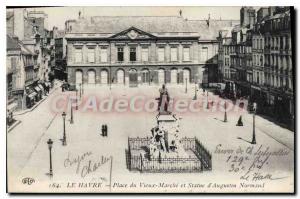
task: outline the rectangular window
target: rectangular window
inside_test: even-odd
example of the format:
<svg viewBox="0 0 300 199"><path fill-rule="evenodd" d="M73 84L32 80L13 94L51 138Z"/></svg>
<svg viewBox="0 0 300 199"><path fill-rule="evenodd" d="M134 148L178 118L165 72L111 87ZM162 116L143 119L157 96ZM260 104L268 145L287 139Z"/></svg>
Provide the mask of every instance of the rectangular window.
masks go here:
<svg viewBox="0 0 300 199"><path fill-rule="evenodd" d="M280 49L283 49L283 37L280 37Z"/></svg>
<svg viewBox="0 0 300 199"><path fill-rule="evenodd" d="M100 56L101 62L107 62L107 56L108 58L107 53L107 48L101 48L100 51Z"/></svg>
<svg viewBox="0 0 300 199"><path fill-rule="evenodd" d="M148 48L142 48L142 60L143 62L147 62L148 60Z"/></svg>
<svg viewBox="0 0 300 199"><path fill-rule="evenodd" d="M89 48L88 51L88 62L90 63L94 63L95 61L95 49L93 48Z"/></svg>
<svg viewBox="0 0 300 199"><path fill-rule="evenodd" d="M17 68L17 59L15 57L11 57L11 69L14 70Z"/></svg>
<svg viewBox="0 0 300 199"><path fill-rule="evenodd" d="M81 63L82 61L82 49L81 48L79 49L75 49L75 62L77 63Z"/></svg>
<svg viewBox="0 0 300 199"><path fill-rule="evenodd" d="M171 47L171 61L177 61L177 47Z"/></svg>
<svg viewBox="0 0 300 199"><path fill-rule="evenodd" d="M119 47L118 50L118 61L124 61L124 49L121 47Z"/></svg>
<svg viewBox="0 0 300 199"><path fill-rule="evenodd" d="M201 50L200 58L202 62L206 62L208 59L208 47L202 47Z"/></svg>
<svg viewBox="0 0 300 199"><path fill-rule="evenodd" d="M130 50L130 61L136 61L136 48L135 47L131 47Z"/></svg>
<svg viewBox="0 0 300 199"><path fill-rule="evenodd" d="M183 61L190 61L190 48L188 47L184 47L183 50Z"/></svg>
<svg viewBox="0 0 300 199"><path fill-rule="evenodd" d="M165 57L165 51L164 47L160 47L159 49L158 47L158 60L159 62L163 62L165 58L164 55Z"/></svg>

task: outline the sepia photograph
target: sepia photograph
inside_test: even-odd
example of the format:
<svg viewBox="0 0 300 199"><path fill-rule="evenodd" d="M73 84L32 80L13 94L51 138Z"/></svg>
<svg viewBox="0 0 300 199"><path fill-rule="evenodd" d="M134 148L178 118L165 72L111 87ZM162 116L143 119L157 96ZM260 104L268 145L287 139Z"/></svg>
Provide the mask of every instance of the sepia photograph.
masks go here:
<svg viewBox="0 0 300 199"><path fill-rule="evenodd" d="M276 193L295 194L296 145L295 132L296 65L294 56L296 35L295 26L295 11L293 6L138 6L53 6L49 7L33 6L19 7L15 5L6 7L6 54L6 180L8 193L185 193L232 193L236 194L251 193Z"/></svg>

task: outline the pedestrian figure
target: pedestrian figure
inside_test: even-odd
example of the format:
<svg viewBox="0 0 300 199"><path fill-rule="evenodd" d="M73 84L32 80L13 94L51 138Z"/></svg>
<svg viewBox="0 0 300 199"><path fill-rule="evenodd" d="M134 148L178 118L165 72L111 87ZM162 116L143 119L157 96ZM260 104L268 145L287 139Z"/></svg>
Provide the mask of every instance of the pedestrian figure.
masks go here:
<svg viewBox="0 0 300 199"><path fill-rule="evenodd" d="M104 128L106 138L108 135L107 125L105 123Z"/></svg>
<svg viewBox="0 0 300 199"><path fill-rule="evenodd" d="M104 138L105 134L105 126L103 124L101 128L101 133L103 134L101 134Z"/></svg>
<svg viewBox="0 0 300 199"><path fill-rule="evenodd" d="M237 126L243 126L242 117L243 116L240 116L238 121L236 125Z"/></svg>
<svg viewBox="0 0 300 199"><path fill-rule="evenodd" d="M257 106L256 102L255 101L253 104L253 110L256 114Z"/></svg>

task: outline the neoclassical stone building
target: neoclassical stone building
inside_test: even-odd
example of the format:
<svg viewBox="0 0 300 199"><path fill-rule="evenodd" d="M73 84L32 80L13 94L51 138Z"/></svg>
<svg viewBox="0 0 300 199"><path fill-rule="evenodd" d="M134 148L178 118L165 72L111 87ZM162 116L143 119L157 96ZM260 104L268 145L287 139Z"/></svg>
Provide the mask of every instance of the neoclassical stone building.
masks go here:
<svg viewBox="0 0 300 199"><path fill-rule="evenodd" d="M144 16L137 17L123 16L109 17L111 16L96 16L89 18L80 18L76 20L69 20L65 23L66 33L65 37L67 41L67 63L68 81L73 89L76 84L121 85L127 85L131 86L144 85L178 84L193 83L202 83L215 82L217 77L217 61L218 43L216 39L218 35L218 30L222 27L232 25L232 21L216 20L189 20L185 19L181 16L160 17Z"/></svg>

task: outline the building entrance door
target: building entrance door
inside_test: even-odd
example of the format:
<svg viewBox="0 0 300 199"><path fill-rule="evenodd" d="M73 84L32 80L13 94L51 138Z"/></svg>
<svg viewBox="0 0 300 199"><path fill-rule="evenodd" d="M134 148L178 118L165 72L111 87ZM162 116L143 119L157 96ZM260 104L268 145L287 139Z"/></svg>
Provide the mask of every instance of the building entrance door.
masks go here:
<svg viewBox="0 0 300 199"><path fill-rule="evenodd" d="M138 75L136 70L135 69L131 69L129 72L129 86L132 87L137 87L138 83Z"/></svg>

